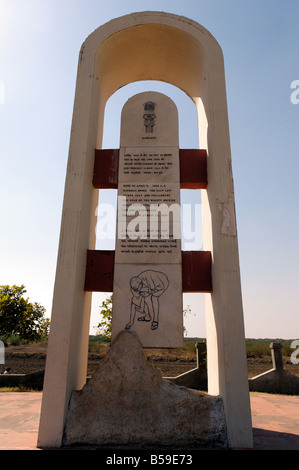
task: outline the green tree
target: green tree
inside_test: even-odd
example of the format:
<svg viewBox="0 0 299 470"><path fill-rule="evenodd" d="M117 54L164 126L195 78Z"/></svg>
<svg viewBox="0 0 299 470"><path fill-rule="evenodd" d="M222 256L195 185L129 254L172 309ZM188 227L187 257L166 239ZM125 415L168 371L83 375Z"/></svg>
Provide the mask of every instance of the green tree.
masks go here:
<svg viewBox="0 0 299 470"><path fill-rule="evenodd" d="M113 294L111 294L106 300L102 301L100 315L101 313L102 318L98 325L97 326L99 334L102 334L106 339L110 339L111 337L112 321L112 310Z"/></svg>
<svg viewBox="0 0 299 470"><path fill-rule="evenodd" d="M28 298L24 298L26 290L24 285L18 286L0 285L0 336L7 338L12 335L18 335L22 340L33 341L39 341L45 339L48 335L50 320L44 317L46 309L38 303L31 303Z"/></svg>

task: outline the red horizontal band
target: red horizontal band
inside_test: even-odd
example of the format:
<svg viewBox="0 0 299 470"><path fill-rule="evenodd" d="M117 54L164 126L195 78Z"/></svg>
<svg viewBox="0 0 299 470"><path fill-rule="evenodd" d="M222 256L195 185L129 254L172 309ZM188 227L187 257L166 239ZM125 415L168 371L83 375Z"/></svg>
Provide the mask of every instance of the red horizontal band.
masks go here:
<svg viewBox="0 0 299 470"><path fill-rule="evenodd" d="M207 154L205 149L179 149L180 163L180 187L183 189L205 189L207 186ZM102 150L96 149L95 153L93 181L93 186L98 189L117 189L118 185L118 171L119 149L106 149Z"/></svg>
<svg viewBox="0 0 299 470"><path fill-rule="evenodd" d="M182 292L212 292L211 255L210 251L182 251ZM88 250L87 255L85 285L84 290L98 292L113 292L114 263L115 259L115 251L92 250Z"/></svg>

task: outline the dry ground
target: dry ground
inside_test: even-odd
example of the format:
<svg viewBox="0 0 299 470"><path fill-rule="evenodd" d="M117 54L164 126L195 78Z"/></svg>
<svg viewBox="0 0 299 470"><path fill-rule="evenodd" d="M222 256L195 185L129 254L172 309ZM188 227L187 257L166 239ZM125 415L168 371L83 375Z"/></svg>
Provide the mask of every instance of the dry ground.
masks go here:
<svg viewBox="0 0 299 470"><path fill-rule="evenodd" d="M5 368L11 367L9 373L16 374L25 374L41 370L45 368L46 355L47 351L46 346L38 344L23 346L10 346L5 349L5 365L0 365L0 373L4 373ZM145 353L150 361L161 370L164 377L174 377L196 367L196 358L195 353L189 352L180 352L177 354L172 351L150 350L145 350ZM251 357L247 359L248 377L252 378L272 368L272 361L268 355L263 357ZM88 361L88 375L92 375L98 366L107 348L104 347L102 353L90 353ZM284 368L299 377L299 364L295 365L290 362L290 358L284 357Z"/></svg>

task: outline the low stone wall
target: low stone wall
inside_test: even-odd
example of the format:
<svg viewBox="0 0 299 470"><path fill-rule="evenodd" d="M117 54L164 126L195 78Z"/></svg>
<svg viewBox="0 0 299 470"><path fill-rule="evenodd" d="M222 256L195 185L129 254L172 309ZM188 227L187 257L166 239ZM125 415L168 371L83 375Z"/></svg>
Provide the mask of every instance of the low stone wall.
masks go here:
<svg viewBox="0 0 299 470"><path fill-rule="evenodd" d="M193 389L204 391L208 391L207 378L206 350L206 343L200 342L195 345L197 361L197 367L178 376L174 377L164 377L173 383Z"/></svg>
<svg viewBox="0 0 299 470"><path fill-rule="evenodd" d="M299 395L299 377L296 376L287 371L283 370L272 369L249 380L249 390L252 391L268 393L279 394L295 395Z"/></svg>
<svg viewBox="0 0 299 470"><path fill-rule="evenodd" d="M16 387L23 386L27 388L32 388L36 390L43 390L44 373L44 369L40 371L34 372L30 374L0 374L0 387Z"/></svg>
<svg viewBox="0 0 299 470"><path fill-rule="evenodd" d="M273 368L266 372L255 377L249 379L249 390L252 391L270 393L294 395L299 395L299 377L296 376L285 370L284 370L280 343L272 342L270 346L272 358Z"/></svg>

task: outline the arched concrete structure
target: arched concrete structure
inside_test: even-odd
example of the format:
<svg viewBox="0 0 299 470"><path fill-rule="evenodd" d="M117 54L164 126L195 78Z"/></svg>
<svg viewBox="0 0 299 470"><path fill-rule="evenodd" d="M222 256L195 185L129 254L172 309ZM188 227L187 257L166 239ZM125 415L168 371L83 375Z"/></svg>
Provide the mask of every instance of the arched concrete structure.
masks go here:
<svg viewBox="0 0 299 470"><path fill-rule="evenodd" d="M233 185L223 59L221 48L211 34L200 25L189 19L166 13L156 12L139 12L115 19L100 27L86 39L80 52L65 190L56 276L38 445L42 447L60 447L68 403L72 389L81 389L86 380L87 356L91 294L83 290L87 249L95 249L95 208L97 204L97 192L92 185L94 150L101 147L105 103L117 89L131 82L150 79L168 82L182 89L195 102L198 111L200 146L208 151L208 187L202 196L204 235L204 250L211 250L213 263L213 294L206 294L206 313L209 393L213 395L221 394L224 401L229 443L231 447L252 448L252 435L246 360Z"/></svg>

